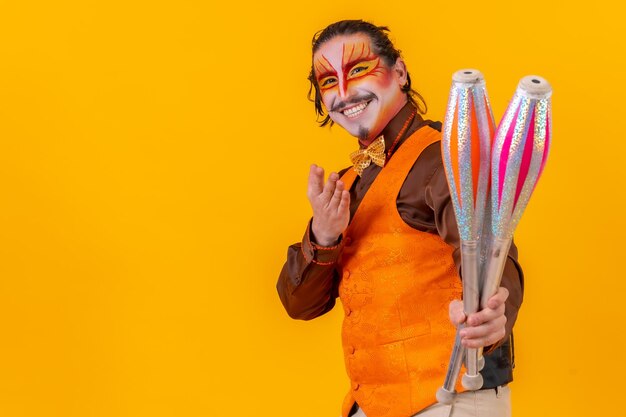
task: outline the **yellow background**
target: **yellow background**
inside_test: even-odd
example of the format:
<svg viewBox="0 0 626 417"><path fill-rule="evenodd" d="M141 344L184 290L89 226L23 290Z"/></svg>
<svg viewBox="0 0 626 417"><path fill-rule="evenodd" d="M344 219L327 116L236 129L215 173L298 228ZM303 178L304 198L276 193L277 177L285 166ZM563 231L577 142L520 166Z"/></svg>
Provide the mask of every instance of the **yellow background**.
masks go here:
<svg viewBox="0 0 626 417"><path fill-rule="evenodd" d="M1 1L0 7L0 416L337 416L347 384L340 349L339 309L313 322L291 321L281 308L274 285L289 244L300 239L310 212L305 194L308 165L313 162L334 170L344 167L355 141L339 129L318 129L307 95L311 35L329 23L344 18L362 18L390 26L417 88L427 100L431 119L441 119L453 71L474 66L485 74L494 112L498 121L521 76L537 73L553 84L554 142L547 168L517 232L517 242L526 275L526 298L516 329L516 380L513 384L514 417L549 416L623 415L614 403L623 390L624 360L624 170L624 13L613 2L602 0L579 5L568 1L479 2L337 1L293 2L118 1Z"/></svg>

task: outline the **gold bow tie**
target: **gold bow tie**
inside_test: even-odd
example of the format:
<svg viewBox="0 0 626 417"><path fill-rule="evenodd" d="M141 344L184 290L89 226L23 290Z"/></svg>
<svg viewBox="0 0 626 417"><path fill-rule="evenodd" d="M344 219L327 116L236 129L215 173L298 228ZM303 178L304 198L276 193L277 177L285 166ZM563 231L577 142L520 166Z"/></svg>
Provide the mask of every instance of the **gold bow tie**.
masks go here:
<svg viewBox="0 0 626 417"><path fill-rule="evenodd" d="M360 177L364 169L368 167L372 162L378 166L383 167L385 163L385 144L384 137L380 136L366 148L359 149L351 154L350 157L353 164L353 168Z"/></svg>

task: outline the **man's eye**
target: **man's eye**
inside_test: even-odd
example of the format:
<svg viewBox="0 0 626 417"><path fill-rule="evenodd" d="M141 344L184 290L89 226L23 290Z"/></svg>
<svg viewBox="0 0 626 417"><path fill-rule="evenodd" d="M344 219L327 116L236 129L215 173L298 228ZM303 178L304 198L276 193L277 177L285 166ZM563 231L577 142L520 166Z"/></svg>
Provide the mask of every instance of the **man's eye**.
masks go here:
<svg viewBox="0 0 626 417"><path fill-rule="evenodd" d="M354 64L351 68L348 74L348 79L362 77L373 72L378 67L379 57L371 60L359 62Z"/></svg>
<svg viewBox="0 0 626 417"><path fill-rule="evenodd" d="M332 84L336 82L336 79L334 78L327 78L322 82L321 86L327 86Z"/></svg>

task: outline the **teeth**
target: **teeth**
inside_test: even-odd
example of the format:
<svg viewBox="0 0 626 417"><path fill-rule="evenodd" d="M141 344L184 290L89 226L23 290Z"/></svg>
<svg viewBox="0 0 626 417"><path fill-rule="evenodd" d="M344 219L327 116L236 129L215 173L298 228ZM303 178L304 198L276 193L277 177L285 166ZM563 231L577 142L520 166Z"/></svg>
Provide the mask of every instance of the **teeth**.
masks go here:
<svg viewBox="0 0 626 417"><path fill-rule="evenodd" d="M367 107L367 103L363 103L356 106L355 106L343 111L342 113L346 116L350 118L356 117L357 116Z"/></svg>

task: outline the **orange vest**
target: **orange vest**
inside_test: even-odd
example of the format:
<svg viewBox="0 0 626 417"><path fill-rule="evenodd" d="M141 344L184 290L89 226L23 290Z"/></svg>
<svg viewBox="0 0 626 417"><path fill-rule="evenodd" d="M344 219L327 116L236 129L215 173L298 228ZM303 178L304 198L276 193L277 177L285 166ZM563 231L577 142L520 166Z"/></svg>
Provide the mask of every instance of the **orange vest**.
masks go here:
<svg viewBox="0 0 626 417"><path fill-rule="evenodd" d="M451 300L461 298L461 284L452 256L453 248L442 240L439 235L415 230L404 222L397 211L396 200L408 173L423 150L429 145L440 140L440 132L424 126L406 140L381 171L359 206L344 234L344 247L340 261L343 275L338 289L345 313L342 330L343 351L351 388L344 401L342 415L347 417L355 399L368 417L408 417L436 402L435 392L443 384L454 339L455 330L448 319L448 306ZM357 175L350 169L342 178L349 188Z"/></svg>

